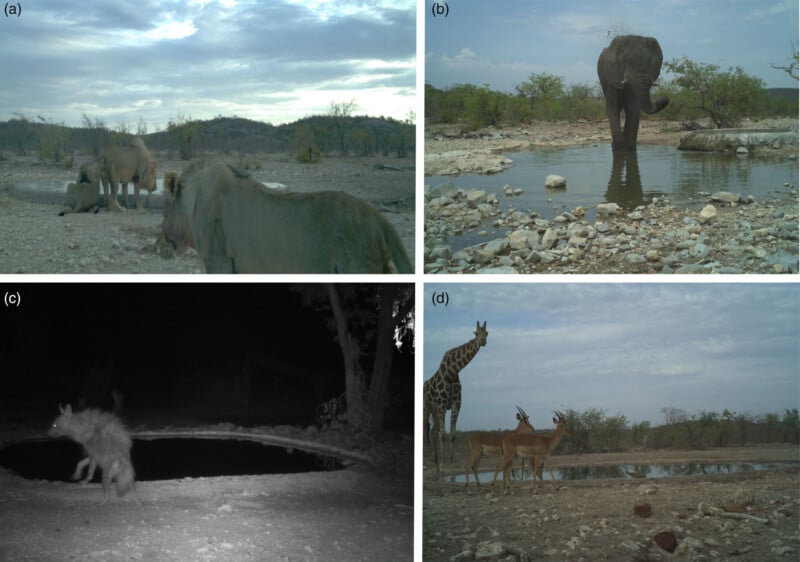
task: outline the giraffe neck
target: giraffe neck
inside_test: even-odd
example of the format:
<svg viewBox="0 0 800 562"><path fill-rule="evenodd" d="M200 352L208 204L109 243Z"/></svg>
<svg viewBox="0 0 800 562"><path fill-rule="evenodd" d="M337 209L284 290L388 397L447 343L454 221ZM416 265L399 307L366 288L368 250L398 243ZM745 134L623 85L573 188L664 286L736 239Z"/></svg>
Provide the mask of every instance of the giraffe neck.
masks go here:
<svg viewBox="0 0 800 562"><path fill-rule="evenodd" d="M475 356L480 348L476 338L460 346L452 349L445 353L439 368L440 375L446 378L453 378L457 379L459 373Z"/></svg>

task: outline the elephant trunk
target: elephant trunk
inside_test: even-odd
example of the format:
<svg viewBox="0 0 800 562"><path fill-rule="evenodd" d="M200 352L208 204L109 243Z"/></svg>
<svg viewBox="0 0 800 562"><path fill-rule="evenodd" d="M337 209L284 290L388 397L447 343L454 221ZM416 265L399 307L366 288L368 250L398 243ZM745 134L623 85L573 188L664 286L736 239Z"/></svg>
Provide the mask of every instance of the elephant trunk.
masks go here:
<svg viewBox="0 0 800 562"><path fill-rule="evenodd" d="M669 101L668 97L662 97L653 102L651 100L648 91L648 95L646 98L646 104L642 106L642 111L649 114L653 114L658 112L668 105Z"/></svg>
<svg viewBox="0 0 800 562"><path fill-rule="evenodd" d="M655 82L654 78L647 73L642 73L634 76L627 76L622 85L628 83L634 89L638 88L641 95L641 111L648 114L653 114L658 112L668 105L669 101L668 97L662 97L653 102L650 96L650 91Z"/></svg>

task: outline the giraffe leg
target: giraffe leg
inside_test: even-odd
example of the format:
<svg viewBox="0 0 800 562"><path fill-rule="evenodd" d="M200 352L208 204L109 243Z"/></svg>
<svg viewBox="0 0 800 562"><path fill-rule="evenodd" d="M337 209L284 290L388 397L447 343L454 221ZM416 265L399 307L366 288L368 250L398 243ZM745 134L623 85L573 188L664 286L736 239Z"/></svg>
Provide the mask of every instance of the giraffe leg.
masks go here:
<svg viewBox="0 0 800 562"><path fill-rule="evenodd" d="M430 416L431 415L426 403L423 408L424 422L423 427L424 433L425 431L424 437L425 441L429 446L431 445L430 428L428 424Z"/></svg>
<svg viewBox="0 0 800 562"><path fill-rule="evenodd" d="M438 477L441 473L441 468L443 455L444 411L439 411L434 413L434 421L433 436L435 440L434 445L434 453L436 469L436 476Z"/></svg>
<svg viewBox="0 0 800 562"><path fill-rule="evenodd" d="M458 399L454 400L451 408L450 425L450 459L449 461L452 465L454 456L454 446L456 438L456 428L457 420L460 410L460 396Z"/></svg>

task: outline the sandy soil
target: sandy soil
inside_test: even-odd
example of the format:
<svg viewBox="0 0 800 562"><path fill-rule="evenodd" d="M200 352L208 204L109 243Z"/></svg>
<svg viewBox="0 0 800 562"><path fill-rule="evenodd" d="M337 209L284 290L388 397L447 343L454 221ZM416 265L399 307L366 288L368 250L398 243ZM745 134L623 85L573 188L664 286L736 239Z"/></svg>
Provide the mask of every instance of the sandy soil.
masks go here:
<svg viewBox="0 0 800 562"><path fill-rule="evenodd" d="M485 484L480 493L473 487L465 493L464 485L433 479L431 454L426 446L426 466L423 487L423 554L426 562L482 559L495 560L728 560L754 561L796 559L800 550L799 516L800 508L800 449L794 445L718 448L700 451L668 450L557 456L551 457L553 467L618 464L644 465L658 463L699 462L782 462L773 470L652 479L596 480L551 482L548 475L535 496L530 493L530 481L514 481L513 495L493 494ZM675 533L679 547L672 556L654 544L652 538L662 531ZM652 514L645 518L634 514L634 504L643 501L649 502ZM462 473L466 458L457 458L453 466L445 466L446 474ZM481 469L492 471L496 458L482 460Z"/></svg>
<svg viewBox="0 0 800 562"><path fill-rule="evenodd" d="M151 208L143 211L85 213L56 216L62 207L62 197L22 190L18 187L33 181L59 183L76 180L77 166L71 170L41 163L31 158L18 158L6 153L0 161L0 273L199 273L203 270L193 250L179 257L162 245L156 244L162 221L159 190L150 197ZM325 159L314 165L299 164L284 155L262 154L257 156L233 157L224 159L247 170L258 181L282 183L294 191L341 190L371 203L394 225L414 263L415 206L413 161L393 158L367 158ZM167 159L157 155L159 181L167 171L180 171L185 163ZM78 163L91 158L76 156Z"/></svg>
<svg viewBox="0 0 800 562"><path fill-rule="evenodd" d="M397 462L391 471L385 466L354 464L344 470L280 475L234 476L137 482L137 491L143 505L137 505L129 495L123 499L113 497L103 506L101 485L26 480L0 469L0 560L26 561L102 560L225 561L257 560L292 561L361 561L388 560L409 561L413 559L413 517L412 440L387 439L384 446L394 448L391 455L385 450L373 451L376 458L394 458ZM326 443L324 431L314 439Z"/></svg>

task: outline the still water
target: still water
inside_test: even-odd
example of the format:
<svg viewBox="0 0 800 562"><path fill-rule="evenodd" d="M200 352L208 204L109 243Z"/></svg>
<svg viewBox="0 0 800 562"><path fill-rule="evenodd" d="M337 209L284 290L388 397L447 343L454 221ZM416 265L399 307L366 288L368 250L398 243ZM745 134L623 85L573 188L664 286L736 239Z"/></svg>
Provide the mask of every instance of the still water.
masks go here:
<svg viewBox="0 0 800 562"><path fill-rule="evenodd" d="M636 154L613 154L609 144L591 146L528 151L504 154L515 163L507 171L493 175L467 175L456 177L431 176L425 179L426 186L434 186L449 182L462 189L479 189L498 194L502 211L509 205L520 211L537 210L540 216L548 219L565 210L571 210L580 205L587 208L587 220L594 221L592 207L599 203L614 202L629 210L651 200L655 196L666 196L678 207L706 201L705 193L725 191L754 196L758 202L785 192L784 183L798 186L798 165L796 160L677 150L666 146L640 145ZM565 176L567 183L566 190L548 190L544 188L545 177L550 174ZM515 197L502 196L505 184L524 190L521 196Z"/></svg>
<svg viewBox="0 0 800 562"><path fill-rule="evenodd" d="M621 479L632 478L663 478L706 474L735 473L770 470L777 468L778 464L748 463L678 463L674 464L624 465L610 465L563 467L557 467L552 470L556 481L571 480ZM494 471L478 473L481 483L491 483ZM465 474L459 474L452 477L450 481L460 483L465 483ZM530 480L533 472L527 467L522 476L522 480ZM550 480L549 471L544 471L544 480ZM514 469L519 480L519 467ZM471 473L470 482L475 483ZM502 479L502 474L498 474L498 480Z"/></svg>

